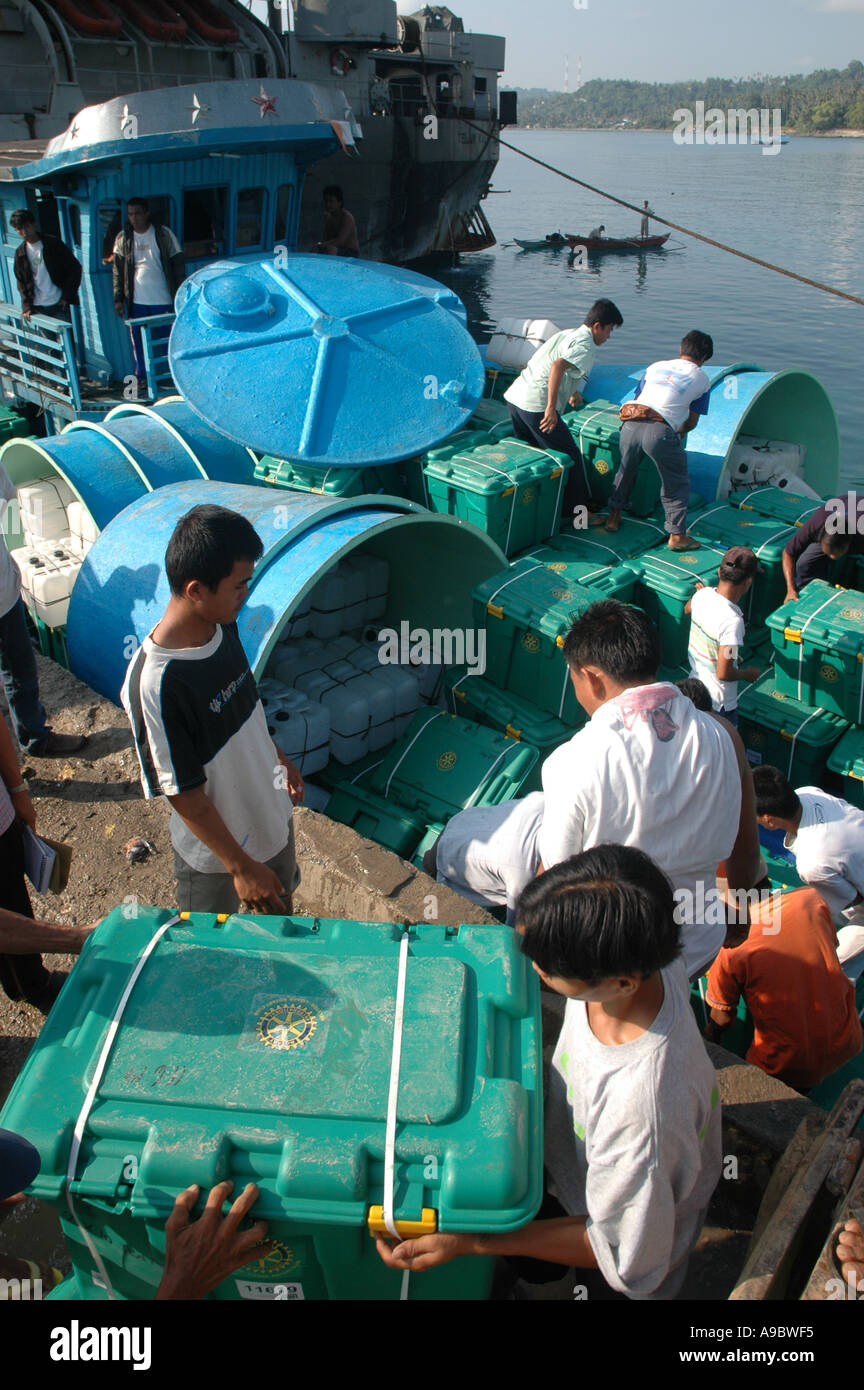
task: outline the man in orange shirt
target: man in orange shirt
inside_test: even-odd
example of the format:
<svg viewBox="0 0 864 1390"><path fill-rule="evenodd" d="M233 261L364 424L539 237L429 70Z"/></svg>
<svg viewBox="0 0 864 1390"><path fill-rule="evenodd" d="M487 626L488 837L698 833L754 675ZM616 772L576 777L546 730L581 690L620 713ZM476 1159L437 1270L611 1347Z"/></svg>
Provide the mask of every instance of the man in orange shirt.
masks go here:
<svg viewBox="0 0 864 1390"><path fill-rule="evenodd" d="M794 1088L806 1091L858 1054L862 1046L862 1027L855 1008L854 987L846 977L837 958L835 928L827 903L813 888L805 888L770 898L751 911L749 934L739 946L721 949L709 973L706 996L712 1017L705 1034L712 1041L721 1041L719 1034L732 1023L739 998L742 994L754 1021L754 1038L745 1059Z"/></svg>

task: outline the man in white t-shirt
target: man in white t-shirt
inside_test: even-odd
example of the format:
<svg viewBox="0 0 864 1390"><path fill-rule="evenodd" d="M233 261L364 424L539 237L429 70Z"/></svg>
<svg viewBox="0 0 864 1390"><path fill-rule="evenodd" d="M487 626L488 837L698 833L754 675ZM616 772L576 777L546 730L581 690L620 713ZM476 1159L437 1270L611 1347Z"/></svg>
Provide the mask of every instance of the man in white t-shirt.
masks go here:
<svg viewBox="0 0 864 1390"><path fill-rule="evenodd" d="M543 811L543 793L534 792L518 800L507 801L493 806L470 807L451 817L434 848L434 864L424 859L424 870L435 872L438 881L474 902L493 910L505 910L507 924L513 925L516 904L523 888L536 873L539 861L537 842Z"/></svg>
<svg viewBox="0 0 864 1390"><path fill-rule="evenodd" d="M594 364L596 348L608 341L615 327L624 322L616 305L607 299L600 299L590 307L580 328L559 331L538 348L520 375L503 395L509 409L514 437L527 443L565 453L574 460L563 497L563 514L569 517L577 506L588 506L589 496L582 457L572 433L559 417L567 405L578 409L583 403L581 392Z"/></svg>
<svg viewBox="0 0 864 1390"><path fill-rule="evenodd" d="M817 787L793 788L781 771L770 765L754 767L753 773L758 819L765 828L784 830L784 847L794 853L797 872L803 881L817 889L825 900L837 925L838 956L847 976L854 981L864 972L864 812L842 799L829 795Z"/></svg>
<svg viewBox="0 0 864 1390"><path fill-rule="evenodd" d="M640 382L635 401L623 404L620 437L621 462L615 477L605 530L612 532L619 530L621 512L629 503L643 453L652 459L660 476L669 548L678 551L699 548L699 541L687 534L687 512L690 495L690 484L683 439L696 425L700 416L708 413L710 381L701 366L713 356L713 341L710 336L693 329L682 340L679 359L655 362L648 367Z"/></svg>
<svg viewBox="0 0 864 1390"><path fill-rule="evenodd" d="M744 618L738 602L750 588L759 569L758 558L750 547L731 547L724 555L718 570L718 585L714 589L697 581L696 592L686 605L691 621L688 651L692 675L703 682L710 694L713 710L737 726L738 680L753 682L761 675L761 668L754 666L736 667L737 658L744 641L745 629Z"/></svg>
<svg viewBox="0 0 864 1390"><path fill-rule="evenodd" d="M174 295L185 277L185 263L182 249L176 236L167 226L154 224L150 217L148 200L136 196L127 202L127 224L114 241L112 268L115 311L119 317L135 319L173 312ZM141 329L133 326L131 330L136 375L140 384L146 384L146 367L143 350ZM153 339L167 337L167 329L155 329Z"/></svg>
<svg viewBox="0 0 864 1390"><path fill-rule="evenodd" d="M577 700L590 717L586 726L548 756L543 766L544 816L539 835L540 860L545 869L593 846L608 843L631 845L649 854L671 880L681 910L683 960L691 978L715 958L727 935L726 915L716 885L718 867L723 862L730 887L748 889L756 882L759 862L758 828L750 804L742 795L742 774L731 735L713 715L702 713L673 685L656 680L661 651L657 630L643 612L613 599L594 602L573 624L563 648Z"/></svg>
<svg viewBox="0 0 864 1390"><path fill-rule="evenodd" d="M23 239L15 254L14 269L21 299L23 318L28 321L33 313L57 319L70 320L69 306L78 304L78 292L82 276L82 265L59 238L42 233L33 214L26 207L14 210L10 217L10 225Z"/></svg>

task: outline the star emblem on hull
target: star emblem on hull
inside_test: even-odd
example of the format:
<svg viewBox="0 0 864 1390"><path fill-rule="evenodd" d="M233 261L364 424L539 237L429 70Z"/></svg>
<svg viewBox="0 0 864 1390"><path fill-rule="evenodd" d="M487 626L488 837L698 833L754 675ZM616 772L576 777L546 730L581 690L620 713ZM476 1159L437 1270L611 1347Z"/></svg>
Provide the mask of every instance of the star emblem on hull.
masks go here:
<svg viewBox="0 0 864 1390"><path fill-rule="evenodd" d="M192 105L186 109L192 113L192 125L196 124L200 117L204 117L210 112L210 107L206 105L201 104L196 93L193 93Z"/></svg>
<svg viewBox="0 0 864 1390"><path fill-rule="evenodd" d="M276 113L275 98L266 94L263 84L261 84L259 97L252 97L251 99L259 108L261 118L263 119L268 112Z"/></svg>

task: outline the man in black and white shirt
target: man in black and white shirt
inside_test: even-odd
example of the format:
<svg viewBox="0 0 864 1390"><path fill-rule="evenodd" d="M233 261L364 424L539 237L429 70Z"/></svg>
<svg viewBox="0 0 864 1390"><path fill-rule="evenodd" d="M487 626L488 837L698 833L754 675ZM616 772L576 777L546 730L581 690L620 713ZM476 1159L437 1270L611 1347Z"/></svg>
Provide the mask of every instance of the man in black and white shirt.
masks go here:
<svg viewBox="0 0 864 1390"><path fill-rule="evenodd" d="M248 520L222 507L195 507L178 522L167 549L165 564L172 595L164 616L130 662L121 698L132 725L146 797L165 795L172 805L171 831L180 910L234 913L243 903L254 910L283 914L292 910L291 893L299 880L294 851L292 807L304 798L301 773L274 745L235 623L263 545Z"/></svg>

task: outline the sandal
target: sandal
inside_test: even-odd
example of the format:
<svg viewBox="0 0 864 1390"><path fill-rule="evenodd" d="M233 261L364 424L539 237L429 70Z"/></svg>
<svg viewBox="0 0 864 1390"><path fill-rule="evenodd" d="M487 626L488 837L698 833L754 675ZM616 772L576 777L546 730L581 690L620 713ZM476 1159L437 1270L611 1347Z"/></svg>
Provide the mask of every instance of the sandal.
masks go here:
<svg viewBox="0 0 864 1390"><path fill-rule="evenodd" d="M701 542L693 537L688 535L678 535L679 544L675 543L676 538L672 535L667 544L669 549L677 552L693 550L701 548Z"/></svg>

